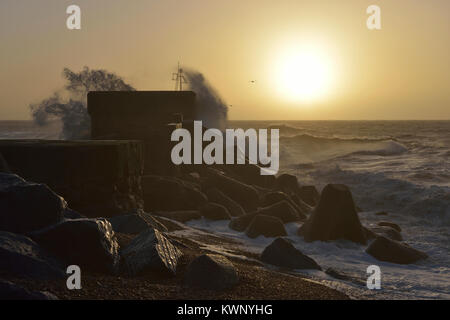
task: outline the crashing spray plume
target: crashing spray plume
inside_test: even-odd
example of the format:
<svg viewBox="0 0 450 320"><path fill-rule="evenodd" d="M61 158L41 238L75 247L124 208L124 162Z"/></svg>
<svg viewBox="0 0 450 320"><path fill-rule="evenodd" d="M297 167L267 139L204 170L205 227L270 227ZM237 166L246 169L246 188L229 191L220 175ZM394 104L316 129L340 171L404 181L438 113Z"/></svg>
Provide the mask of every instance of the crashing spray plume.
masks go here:
<svg viewBox="0 0 450 320"><path fill-rule="evenodd" d="M227 122L227 118L228 108L219 96L215 89L210 85L202 74L195 71L190 70L185 72L188 80L189 88L196 93L197 120L202 120L204 125L209 128L216 128L221 130L225 130Z"/></svg>
<svg viewBox="0 0 450 320"><path fill-rule="evenodd" d="M87 93L90 91L135 91L133 87L127 84L118 76L105 70L91 70L85 66L82 71L78 73L74 72L67 68L64 69L63 76L67 82L62 93L56 92L49 98L45 99L37 104L31 104L30 107L33 118L36 123L42 126L47 124L53 120L60 119L63 125L61 137L65 139L82 139L89 138L90 134L90 118L87 111Z"/></svg>

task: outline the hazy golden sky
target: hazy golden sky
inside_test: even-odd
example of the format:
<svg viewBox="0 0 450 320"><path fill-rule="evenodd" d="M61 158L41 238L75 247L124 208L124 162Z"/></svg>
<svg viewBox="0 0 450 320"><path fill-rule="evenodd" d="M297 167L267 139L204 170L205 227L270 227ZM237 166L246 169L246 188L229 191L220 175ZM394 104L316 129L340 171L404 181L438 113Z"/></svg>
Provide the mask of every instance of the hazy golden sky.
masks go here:
<svg viewBox="0 0 450 320"><path fill-rule="evenodd" d="M61 73L64 66L78 71L85 65L91 68L103 68L118 73L139 90L171 90L174 85L170 77L178 60L185 66L202 72L231 107L230 119L450 119L450 0L272 0L69 0L0 0L0 119L30 119L28 105L48 96L63 85ZM313 47L326 57L330 72L326 94L309 102L288 99L276 89L280 80L275 70L284 56L299 46ZM82 29L69 31L66 27L66 7L71 4L80 5L82 12ZM381 7L382 31L369 31L366 26L366 8L373 3Z"/></svg>

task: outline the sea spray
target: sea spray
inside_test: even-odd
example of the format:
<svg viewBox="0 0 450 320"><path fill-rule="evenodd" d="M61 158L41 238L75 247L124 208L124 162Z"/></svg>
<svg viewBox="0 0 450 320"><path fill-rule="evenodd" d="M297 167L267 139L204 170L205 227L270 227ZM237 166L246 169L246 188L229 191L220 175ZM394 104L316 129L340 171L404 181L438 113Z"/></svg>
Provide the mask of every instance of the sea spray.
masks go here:
<svg viewBox="0 0 450 320"><path fill-rule="evenodd" d="M87 93L90 91L134 91L135 89L118 76L105 70L97 69L91 69L84 67L82 71L77 73L65 67L63 73L66 83L64 89L54 93L51 97L47 98L36 104L31 104L30 107L33 119L38 125L43 126L48 125L51 120L61 120L62 126L61 138L66 139L84 139L90 137L90 118L87 111Z"/></svg>
<svg viewBox="0 0 450 320"><path fill-rule="evenodd" d="M212 128L216 128L222 131L225 130L227 123L228 108L224 101L220 97L217 91L212 87L201 73L193 70L188 70L184 72L187 77L189 88L196 93L196 106L197 120L202 120L205 127Z"/></svg>

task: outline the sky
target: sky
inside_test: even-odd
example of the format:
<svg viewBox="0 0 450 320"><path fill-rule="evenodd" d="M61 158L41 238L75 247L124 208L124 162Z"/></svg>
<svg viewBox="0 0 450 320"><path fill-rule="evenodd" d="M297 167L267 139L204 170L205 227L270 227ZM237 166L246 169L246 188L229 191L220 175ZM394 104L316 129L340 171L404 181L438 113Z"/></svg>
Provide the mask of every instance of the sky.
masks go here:
<svg viewBox="0 0 450 320"><path fill-rule="evenodd" d="M450 1L446 0L270 0L54 0L1 0L0 8L0 120L30 119L29 104L38 102L63 87L62 71L65 66L77 72L85 66L105 69L121 76L138 90L174 90L172 76L178 61L186 68L201 71L229 106L229 119L274 120L371 120L450 119ZM81 30L68 30L66 26L66 8L73 3L81 7ZM365 11L372 4L381 8L381 30L369 30L365 24L369 16Z"/></svg>

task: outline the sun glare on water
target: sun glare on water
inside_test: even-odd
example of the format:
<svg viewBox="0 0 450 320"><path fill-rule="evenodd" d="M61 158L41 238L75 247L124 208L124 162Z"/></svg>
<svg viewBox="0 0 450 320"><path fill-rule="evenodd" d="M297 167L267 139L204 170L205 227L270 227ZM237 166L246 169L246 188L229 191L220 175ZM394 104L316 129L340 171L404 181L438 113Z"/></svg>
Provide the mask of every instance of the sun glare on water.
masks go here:
<svg viewBox="0 0 450 320"><path fill-rule="evenodd" d="M330 88L332 77L331 63L330 58L316 48L301 47L288 50L277 59L276 73L276 83L278 90L284 98L296 101L310 102L324 98L327 94Z"/></svg>

